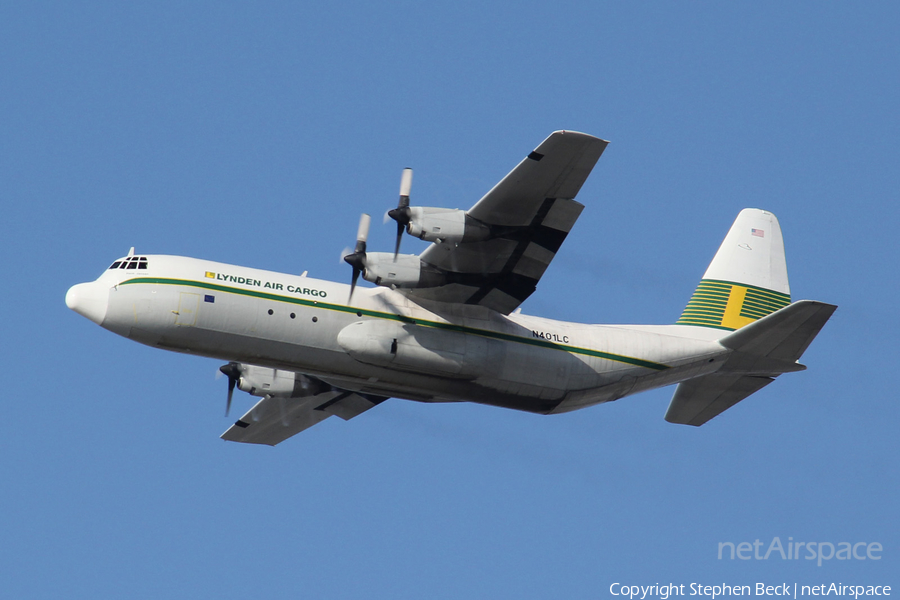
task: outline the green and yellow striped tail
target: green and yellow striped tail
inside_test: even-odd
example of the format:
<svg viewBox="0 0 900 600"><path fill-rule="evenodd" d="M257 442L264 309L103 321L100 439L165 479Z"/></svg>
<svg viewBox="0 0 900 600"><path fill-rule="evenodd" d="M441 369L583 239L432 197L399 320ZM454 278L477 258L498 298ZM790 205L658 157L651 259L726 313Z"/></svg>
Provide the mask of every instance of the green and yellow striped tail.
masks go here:
<svg viewBox="0 0 900 600"><path fill-rule="evenodd" d="M790 305L790 295L759 287L713 279L702 279L676 324L710 327L733 331L786 306Z"/></svg>

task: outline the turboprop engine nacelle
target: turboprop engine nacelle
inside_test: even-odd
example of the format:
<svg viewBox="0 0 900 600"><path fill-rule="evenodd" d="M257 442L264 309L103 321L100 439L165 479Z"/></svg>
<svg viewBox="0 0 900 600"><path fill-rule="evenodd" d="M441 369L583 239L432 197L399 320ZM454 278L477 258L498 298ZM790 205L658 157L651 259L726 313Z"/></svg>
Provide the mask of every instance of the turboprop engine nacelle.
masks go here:
<svg viewBox="0 0 900 600"><path fill-rule="evenodd" d="M471 379L500 371L503 348L499 342L479 336L389 321L367 320L353 323L342 329L337 336L338 344L353 358L361 362L394 369L454 378Z"/></svg>
<svg viewBox="0 0 900 600"><path fill-rule="evenodd" d="M287 398L298 398L318 394L328 390L330 386L320 381L295 372L245 364L241 364L239 368L241 373L237 388L255 396L263 397L268 396Z"/></svg>
<svg viewBox="0 0 900 600"><path fill-rule="evenodd" d="M401 288L432 287L441 285L446 282L446 277L438 270L422 263L417 255L399 255L395 257L393 253L370 252L366 254L363 278L377 285Z"/></svg>
<svg viewBox="0 0 900 600"><path fill-rule="evenodd" d="M465 210L427 207L409 207L409 222L407 226L407 232L411 235L426 241L449 243L458 243L462 241L475 241L490 238L490 229L482 223L467 214Z"/></svg>

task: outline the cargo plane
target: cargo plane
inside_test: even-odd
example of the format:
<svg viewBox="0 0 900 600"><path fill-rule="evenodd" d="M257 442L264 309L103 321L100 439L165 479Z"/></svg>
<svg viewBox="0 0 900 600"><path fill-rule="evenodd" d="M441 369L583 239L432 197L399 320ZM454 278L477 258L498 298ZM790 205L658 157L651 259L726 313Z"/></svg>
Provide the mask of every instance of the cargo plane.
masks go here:
<svg viewBox="0 0 900 600"><path fill-rule="evenodd" d="M663 386L678 384L664 419L673 423L700 426L784 374L806 369L798 360L837 307L811 300L791 301L781 229L774 213L758 209L741 210L677 322L664 325L608 325L565 322L520 313L520 306L531 294L585 207L574 199L609 142L582 133L557 130L468 210L410 206L412 170L402 172L399 204L387 214L398 225L394 252L369 252L366 247L370 218L362 215L355 248L343 257L352 268L351 285L185 257L130 252L117 260L94 281L72 286L65 297L68 307L106 329L149 346L227 361L219 370L228 377L227 414L235 387L260 399L220 436L227 441L274 445L333 415L348 420L392 397L423 402L467 401L543 414L565 413ZM404 234L431 242L420 255L399 253ZM360 276L376 287L356 287Z"/></svg>

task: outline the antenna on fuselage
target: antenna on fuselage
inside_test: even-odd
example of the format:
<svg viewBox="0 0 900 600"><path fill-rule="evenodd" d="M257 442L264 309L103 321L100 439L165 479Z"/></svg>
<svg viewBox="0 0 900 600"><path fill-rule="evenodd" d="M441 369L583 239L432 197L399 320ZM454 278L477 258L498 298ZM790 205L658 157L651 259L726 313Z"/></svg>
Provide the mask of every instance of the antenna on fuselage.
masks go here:
<svg viewBox="0 0 900 600"><path fill-rule="evenodd" d="M132 246L129 251L127 255L129 257L134 256L135 254L135 248L136 247Z"/></svg>

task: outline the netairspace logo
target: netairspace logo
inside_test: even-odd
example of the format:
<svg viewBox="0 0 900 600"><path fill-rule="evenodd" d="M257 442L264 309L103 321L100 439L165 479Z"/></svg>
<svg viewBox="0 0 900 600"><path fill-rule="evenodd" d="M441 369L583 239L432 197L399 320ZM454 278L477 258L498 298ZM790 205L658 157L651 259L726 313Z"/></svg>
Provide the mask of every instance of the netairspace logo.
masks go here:
<svg viewBox="0 0 900 600"><path fill-rule="evenodd" d="M803 552L806 560L818 560L817 565L821 567L823 560L881 560L880 554L883 549L881 544L877 542L859 542L855 543L845 542L840 542L836 544L829 542L794 542L792 537L789 537L786 547L777 536L772 539L763 556L760 552L764 543L757 538L754 543L746 542L718 542L718 559L763 560L767 560L771 557L786 560L798 560Z"/></svg>
<svg viewBox="0 0 900 600"><path fill-rule="evenodd" d="M621 584L617 582L610 585L609 591L612 596L626 597L630 600L647 600L651 598L663 600L678 596L709 596L711 600L723 596L772 596L796 598L806 596L843 596L857 599L863 596L891 596L891 586L883 586L845 585L841 583L822 584L813 586L784 583L775 586L758 583L754 586L746 585L705 585L697 583L683 584L658 584L646 586Z"/></svg>

